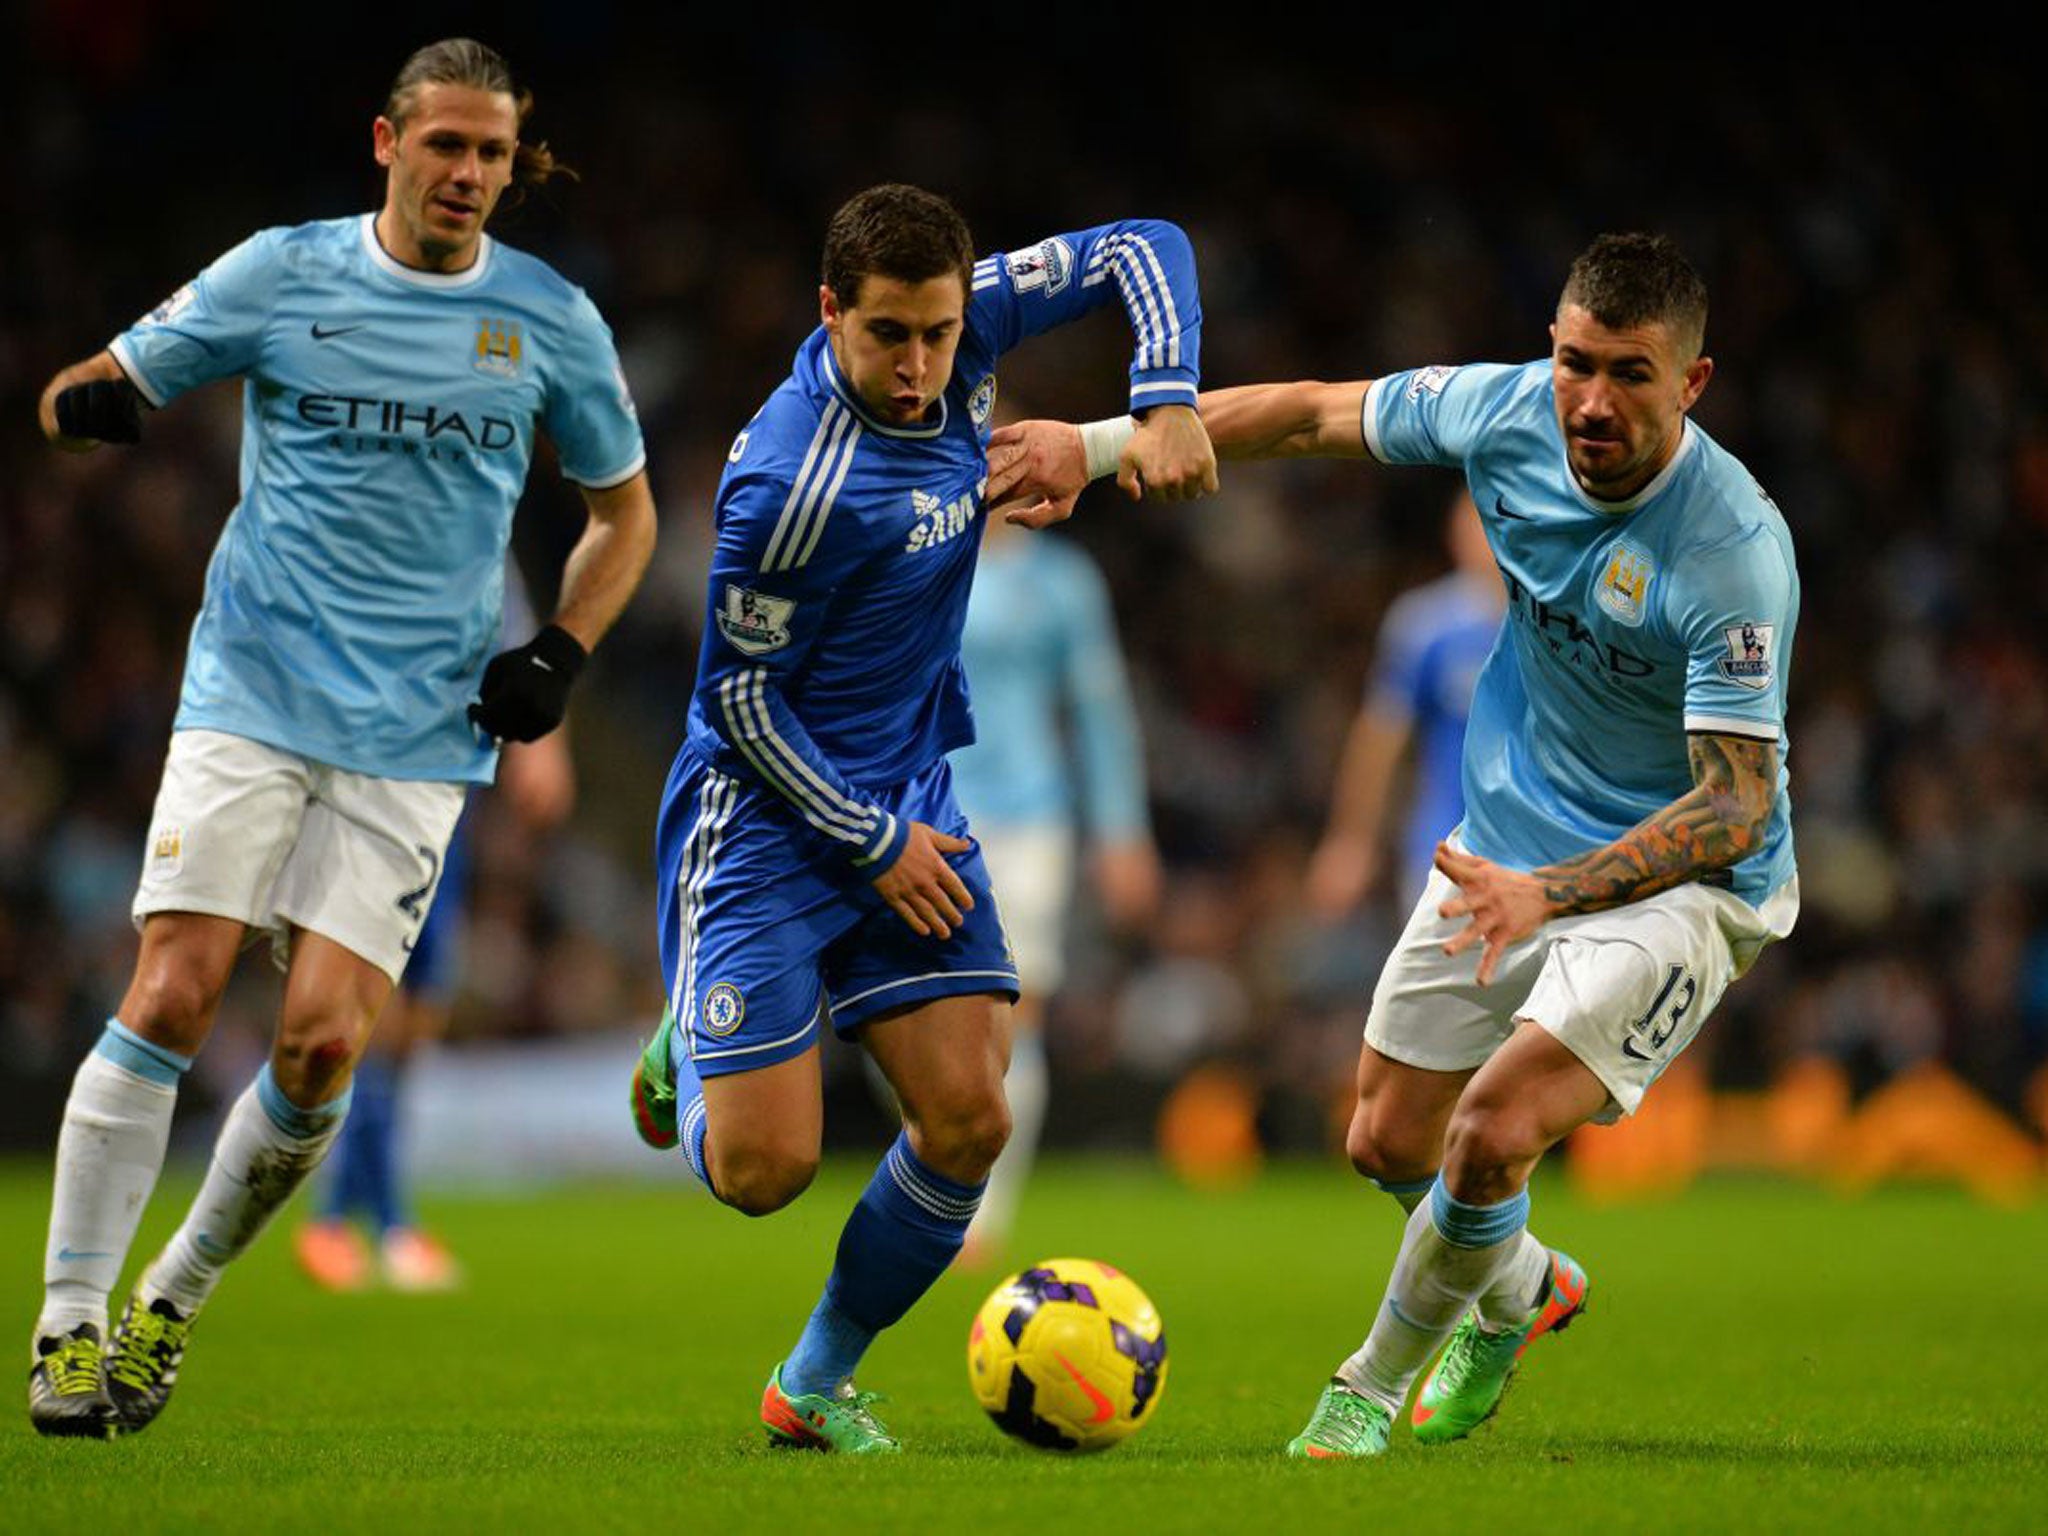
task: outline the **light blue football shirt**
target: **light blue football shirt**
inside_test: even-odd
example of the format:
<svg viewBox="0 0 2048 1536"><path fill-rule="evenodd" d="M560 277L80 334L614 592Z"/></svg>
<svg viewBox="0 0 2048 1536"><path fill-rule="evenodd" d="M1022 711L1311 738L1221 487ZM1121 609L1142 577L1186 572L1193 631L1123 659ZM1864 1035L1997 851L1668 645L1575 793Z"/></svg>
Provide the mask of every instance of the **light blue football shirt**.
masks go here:
<svg viewBox="0 0 2048 1536"><path fill-rule="evenodd" d="M544 426L571 481L600 490L630 480L645 464L641 436L609 331L586 295L539 260L485 238L470 269L446 275L405 268L380 247L371 215L259 231L111 343L113 357L152 406L228 375L245 377L240 497L210 561L204 600L192 631L175 729L208 728L241 735L350 770L394 778L488 782L496 750L465 718L499 634L505 548L537 433Z"/></svg>
<svg viewBox="0 0 2048 1536"><path fill-rule="evenodd" d="M1376 380L1366 394L1362 423L1367 447L1381 462L1462 467L1506 583L1509 615L1476 688L1463 763L1466 847L1505 866L1527 870L1606 844L1692 789L1686 733L1707 732L1776 741L1780 749L1779 787L1763 846L1724 876L1733 892L1757 904L1793 874L1784 706L1800 592L1790 537L1780 512L1740 462L1688 419L1674 459L1635 498L1607 504L1587 496L1570 471L1555 411L1550 361L1525 364L1424 368Z"/></svg>
<svg viewBox="0 0 2048 1536"><path fill-rule="evenodd" d="M961 649L974 713L976 741L951 754L956 793L973 826L1067 826L1080 811L1093 838L1115 841L1146 837L1149 831L1138 727L1104 579L1086 552L1055 534L997 535L981 554L967 606Z"/></svg>

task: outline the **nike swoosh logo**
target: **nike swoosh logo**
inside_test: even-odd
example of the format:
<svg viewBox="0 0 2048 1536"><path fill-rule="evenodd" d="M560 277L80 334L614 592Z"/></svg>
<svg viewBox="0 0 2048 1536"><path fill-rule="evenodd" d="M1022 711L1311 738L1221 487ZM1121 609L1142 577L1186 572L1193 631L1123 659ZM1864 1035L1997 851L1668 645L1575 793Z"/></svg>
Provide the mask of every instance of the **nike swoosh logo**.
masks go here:
<svg viewBox="0 0 2048 1536"><path fill-rule="evenodd" d="M67 1247L60 1248L57 1258L60 1262L67 1263L114 1256L108 1251L80 1251L72 1250Z"/></svg>
<svg viewBox="0 0 2048 1536"><path fill-rule="evenodd" d="M1115 1408L1108 1396L1092 1383L1062 1355L1055 1352L1054 1357L1073 1379L1094 1406L1095 1412L1089 1421L1091 1425L1106 1423L1115 1416Z"/></svg>
<svg viewBox="0 0 2048 1536"><path fill-rule="evenodd" d="M319 323L315 322L311 326L311 336L317 341L345 335L365 328L364 324L359 324L323 329Z"/></svg>
<svg viewBox="0 0 2048 1536"><path fill-rule="evenodd" d="M1654 1059L1651 1055L1639 1047L1633 1037L1624 1040L1622 1048L1625 1054L1635 1059L1648 1062Z"/></svg>
<svg viewBox="0 0 2048 1536"><path fill-rule="evenodd" d="M1496 514L1503 519L1512 520L1532 520L1528 514L1515 512L1508 507L1502 498L1496 497Z"/></svg>

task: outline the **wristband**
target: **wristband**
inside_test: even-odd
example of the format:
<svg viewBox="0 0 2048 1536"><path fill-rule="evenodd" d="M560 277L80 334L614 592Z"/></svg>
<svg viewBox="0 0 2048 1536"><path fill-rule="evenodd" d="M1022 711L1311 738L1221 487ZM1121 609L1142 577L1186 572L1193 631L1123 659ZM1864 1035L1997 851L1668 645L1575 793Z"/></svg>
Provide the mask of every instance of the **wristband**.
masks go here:
<svg viewBox="0 0 2048 1536"><path fill-rule="evenodd" d="M1119 468L1122 452L1137 431L1137 421L1128 415L1082 424L1078 428L1083 447L1088 479L1092 481L1115 474Z"/></svg>

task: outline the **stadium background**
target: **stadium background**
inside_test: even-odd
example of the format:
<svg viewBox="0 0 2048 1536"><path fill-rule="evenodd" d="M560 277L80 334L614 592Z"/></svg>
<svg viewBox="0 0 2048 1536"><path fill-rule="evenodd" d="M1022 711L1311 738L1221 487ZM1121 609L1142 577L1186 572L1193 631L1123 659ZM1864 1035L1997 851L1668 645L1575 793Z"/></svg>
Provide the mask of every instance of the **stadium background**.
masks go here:
<svg viewBox="0 0 2048 1536"><path fill-rule="evenodd" d="M648 829L694 665L711 495L725 450L811 323L822 224L841 198L876 179L913 179L954 196L986 250L1131 212L1173 217L1192 232L1203 268L1208 382L1367 375L1417 363L1534 356L1569 257L1599 229L1650 226L1674 233L1707 275L1717 375L1697 418L1756 471L1794 527L1805 585L1790 729L1805 908L1797 940L1770 953L1702 1040L1718 1085L1752 1091L1816 1052L1846 1064L1857 1091L1939 1062L2018 1122L2048 1043L2048 669L2042 639L2048 498L2048 315L2030 83L2000 60L1843 63L1818 73L1736 48L1592 61L1534 29L1523 67L1475 66L1452 24L1414 24L1382 60L1214 52L1194 40L1086 60L1049 53L1052 14L1020 15L990 43L804 29L649 33L612 4L304 30L211 4L113 3L14 10L0 88L11 158L0 205L0 1149L46 1150L68 1078L124 983L134 950L126 911L207 554L233 497L239 399L221 387L151 420L145 447L71 460L43 451L32 430L35 391L250 230L374 206L367 124L404 52L436 34L472 28L507 51L540 98L532 129L584 175L493 227L588 286L615 329L647 432L663 539L645 588L579 688L574 725L583 796L570 831L535 848L482 806L470 968L448 1065L489 1122L544 1125L585 1079L613 1115L633 1036L657 1010ZM1225 1062L1252 1086L1269 1147L1321 1149L1391 914L1329 931L1303 914L1299 879L1380 615L1396 591L1436 572L1444 477L1339 465L1239 470L1201 507L1131 509L1100 495L1070 529L1108 568L1145 716L1153 804L1172 882L1156 929L1130 942L1083 921L1073 981L1055 1016L1056 1142L1145 1144L1158 1106L1194 1067ZM1022 352L1003 375L1009 406L1086 418L1116 409L1126 344L1115 319ZM237 984L193 1101L234 1091L266 1036L275 987L253 964ZM542 598L581 515L546 461L538 465L516 540ZM843 1071L834 1087L834 1134L871 1144L873 1108ZM208 1118L187 1108L180 1133L203 1146Z"/></svg>

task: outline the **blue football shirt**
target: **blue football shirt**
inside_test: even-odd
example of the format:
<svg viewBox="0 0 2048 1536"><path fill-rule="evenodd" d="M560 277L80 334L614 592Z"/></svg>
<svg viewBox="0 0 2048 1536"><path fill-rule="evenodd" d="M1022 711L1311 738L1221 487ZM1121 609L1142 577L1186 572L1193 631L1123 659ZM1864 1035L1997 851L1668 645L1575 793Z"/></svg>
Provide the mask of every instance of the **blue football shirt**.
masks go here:
<svg viewBox="0 0 2048 1536"><path fill-rule="evenodd" d="M1136 337L1128 390L1132 410L1196 402L1201 309L1191 251L1182 230L1163 221L1131 220L1050 238L976 263L952 381L923 423L898 427L870 417L838 367L822 327L800 346L792 372L732 445L717 497L707 623L683 749L724 773L771 793L865 871L892 864L909 830L877 804L877 791L906 781L974 736L959 645L978 546L997 359L1024 339L1119 301Z"/></svg>
<svg viewBox="0 0 2048 1536"><path fill-rule="evenodd" d="M569 479L600 490L630 480L645 464L640 432L609 331L586 295L542 262L485 237L470 269L447 275L406 268L380 247L371 215L259 231L111 343L113 357L152 406L220 377L245 377L240 497L215 550L191 638L176 725L235 733L347 769L394 778L487 782L496 751L465 719L499 634L505 548L538 428L549 432Z"/></svg>
<svg viewBox="0 0 2048 1536"><path fill-rule="evenodd" d="M1419 894L1430 869L1436 842L1457 826L1463 816L1462 765L1465 733L1477 681L1502 627L1498 591L1489 578L1455 571L1402 594L1389 609L1381 627L1368 703L1375 713L1407 721L1415 746L1414 788L1401 837L1402 872L1408 890Z"/></svg>
<svg viewBox="0 0 2048 1536"><path fill-rule="evenodd" d="M1382 462L1463 468L1508 590L1509 617L1476 687L1463 761L1464 843L1475 853L1517 869L1532 869L1606 844L1692 789L1686 733L1707 732L1775 741L1781 750L1778 791L1763 845L1729 872L1734 893L1757 904L1793 874L1784 705L1800 592L1790 537L1780 512L1742 464L1688 419L1673 460L1632 499L1608 504L1586 495L1568 466L1547 359L1527 364L1424 368L1377 379L1366 393L1362 424L1367 447Z"/></svg>

